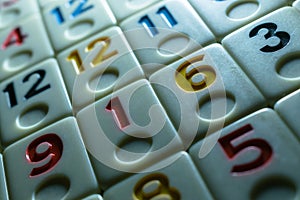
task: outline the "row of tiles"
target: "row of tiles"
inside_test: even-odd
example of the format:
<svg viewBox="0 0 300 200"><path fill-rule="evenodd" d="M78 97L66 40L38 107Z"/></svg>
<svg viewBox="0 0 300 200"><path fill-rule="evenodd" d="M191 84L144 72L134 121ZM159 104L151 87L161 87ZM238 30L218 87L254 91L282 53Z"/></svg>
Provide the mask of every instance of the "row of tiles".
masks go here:
<svg viewBox="0 0 300 200"><path fill-rule="evenodd" d="M163 66L176 60L201 47L200 45L204 43L208 44L212 42L213 38L204 33L200 34L203 39L194 37L188 38L184 35L165 30L157 36L153 40L149 40L149 36L144 29L140 30L136 30L125 35L131 45L132 49L129 46L123 32L119 28L113 27L73 46L57 55L59 61L65 78L69 95L73 88L75 77L86 71L85 76L90 77L95 71L106 67L108 63L117 66L121 63L126 63L126 68L121 73L126 72L140 64L147 77L163 67ZM226 37L222 42L225 47L260 89L265 93L271 104L278 99L279 94L292 91L291 87L284 85L293 85L293 81L299 74L290 60L297 62L299 46L296 41L297 36L299 29L294 27L298 27L299 14L295 10L286 8L275 12L255 23L241 29ZM53 56L53 52L45 31L39 27L43 27L42 22L38 16L33 16L23 22L24 24L6 32L2 35L3 41L1 57L2 63L0 79L3 80L30 66L45 58ZM269 84L269 79L263 82L264 77L259 77L266 73L270 74L271 80L275 80L273 84ZM198 31L203 29L198 27L185 34L190 35L199 35ZM275 85L282 90L274 93L274 89L270 89L269 85ZM287 25L284 21L285 18L291 18L291 23ZM258 34L265 30L269 31L264 35ZM184 25L177 31L182 32L180 29L186 29ZM32 28L32 25L37 25L38 29ZM277 33L281 34L282 31L285 34L279 36ZM278 74L282 79L278 80ZM173 5L178 6L174 1ZM102 64L103 67L96 67ZM238 45L244 43L246 45Z"/></svg>
<svg viewBox="0 0 300 200"><path fill-rule="evenodd" d="M250 29L245 28L236 32L230 37L224 39L223 44L226 48L238 62L258 87L271 105L277 100L286 94L297 89L299 81L297 79L299 73L296 67L299 55L296 53L299 48L296 41L297 28L295 32L293 27L297 27L297 23L299 16L297 12L290 8L283 8L262 21L272 21L272 23L257 22L255 26L252 25ZM115 27L90 38L74 46L58 55L58 59L61 67L69 96L72 97L73 106L76 111L90 103L89 96L93 96L97 99L106 95L118 87L114 83L117 79L123 84L118 84L120 87L143 77L143 73L122 32L119 28ZM2 54L3 60L2 76L11 75L21 68L17 63L28 64L28 66L31 62L24 62L24 58L31 60L32 55L37 57L32 62L51 55L51 50L48 45L43 45L43 41L48 42L47 39L30 27L33 23L42 26L42 23L36 15L25 23L24 28L29 27L28 30L33 32L28 35L34 35L34 40L29 40L25 46L22 42L27 40L28 36L23 34L20 27L13 30L10 34L6 43L9 48ZM167 63L176 58L184 57L184 53L174 56L174 54L169 55L168 51L176 52L186 44L177 45L183 40L187 38L181 37L174 37L166 42L171 49L167 48L159 48L159 43L149 42L147 48L139 49L137 44L135 52L147 77L162 67L162 63ZM3 91L5 95L9 95L11 105L8 107L14 107L16 103L14 97L14 87L11 80L4 83ZM269 40L261 41L257 33L265 28L269 31L264 37ZM190 50L199 48L198 42L191 42L188 46ZM281 40L279 44L270 46L268 44L273 38ZM288 26L281 20L285 18L290 18L292 23ZM137 36L131 33L133 41L142 35L139 30ZM80 99L72 92L78 90L82 92ZM35 49L39 54L34 53L30 50L25 49L29 47ZM281 29L286 30L283 35L278 36L277 33L282 33ZM81 84L75 84L78 82L88 83L88 86ZM245 46L241 45L244 41L250 41ZM13 47L18 48L23 47L25 48L17 51ZM236 92L230 91L231 95L236 96ZM170 13L169 10L163 9L164 13ZM102 81L98 81L99 76L103 77ZM168 30L166 35L173 35ZM275 30L277 26L281 26L279 30ZM46 53L40 50L40 48L45 49ZM167 7L159 5L160 9ZM218 55L215 55L213 59L217 59ZM174 6L178 6L176 3L172 2ZM152 63L154 58L157 63ZM39 43L35 42L36 39L40 41ZM24 98L28 99L26 93ZM97 47L97 43L102 44ZM242 94L238 96L246 96ZM20 111L17 113L24 113Z"/></svg>
<svg viewBox="0 0 300 200"><path fill-rule="evenodd" d="M193 123L201 124L201 128L197 129L197 139L203 138L213 121L218 122L218 118L225 118L225 124L231 123L242 117L263 107L268 106L274 107L275 103L280 99L299 88L299 79L280 76L277 71L278 65L271 63L278 62L265 55L263 60L255 59L258 64L254 63L246 69L252 73L249 78L220 44L213 44L197 51L159 70L148 78L154 89L159 100L166 110L176 128L182 129L182 138L187 137L187 141L196 132L190 128L191 122L187 119L193 119ZM62 76L56 60L50 59L42 62L1 83L0 87L2 91L0 104L2 109L0 114L1 130L1 143L4 148L19 139L66 116L74 115L87 106L100 99L108 98L107 94L112 99L124 86L145 78L139 65L130 65L130 55L126 55L114 62L91 68L80 75L72 74L68 65L61 64ZM296 58L291 64L283 65L288 68L289 73L296 76L299 71L297 67L298 60ZM293 9L288 8L280 11L293 11ZM182 119L186 119L187 123L182 123ZM125 98L130 100L131 94ZM273 57L279 57L276 53ZM126 102L126 109L129 110Z"/></svg>
<svg viewBox="0 0 300 200"><path fill-rule="evenodd" d="M94 0L96 1L87 1L77 2L75 6L76 16L70 17L68 21L61 19L65 13L64 9L73 9L70 4L53 1L47 7L47 11L43 10L43 19L45 23L44 27L40 14L32 15L28 14L37 12L29 12L24 16L31 16L31 20L21 15L26 20L18 20L10 26L2 30L0 33L2 48L1 58L2 62L0 81L4 79L15 74L15 73L44 59L53 56L54 52L51 47L52 44L57 56L57 54L67 47L69 47L96 34L100 31L116 24L117 23L106 23L106 15L111 17L108 11L101 11L107 7L105 1ZM136 55L139 61L142 65L146 65L154 61L160 65L169 64L180 56L182 57L204 45L205 46L215 41L215 37L187 1L162 1L143 11L130 17L119 24L123 31L130 45L133 50L159 49L159 52L152 53L136 51ZM79 68L87 54L91 52L99 42L104 42L105 47L109 49L113 45L109 42L120 33L115 32L92 42L84 50L74 50L68 53L67 57L70 62L75 62L74 67ZM236 29L255 19L280 7L287 5L288 1L280 0L267 6L268 1L259 1L259 10L253 15L245 20L233 20L237 24L226 32L221 38ZM18 0L4 8L2 20L9 22L9 16L38 6L25 6L26 1ZM232 6L233 2L229 1L219 1L215 2L202 2L206 5L212 4L219 7L218 9L213 7L207 10L208 13L227 14L224 9ZM222 30L226 30L218 24L223 23L225 27L231 27L223 21L229 18L217 16L220 22L211 21L206 23L218 26ZM114 47L114 54L102 55L93 64L95 65L115 55L118 48ZM237 6L242 11L249 10L249 4L242 5ZM150 74L157 69L145 69L145 74ZM146 3L140 3L139 6L144 7L148 6L150 2ZM206 6L195 4L201 8ZM56 22L59 18L62 22L60 23ZM30 4L37 4L34 0ZM128 46L127 42L121 46ZM68 3L72 4L76 1L71 1ZM49 34L51 42L47 39ZM186 24L190 24L188 30ZM215 13L210 11L216 9ZM178 13L179 8L182 12ZM112 0L111 4L115 4ZM220 10L222 6L224 10Z"/></svg>
<svg viewBox="0 0 300 200"><path fill-rule="evenodd" d="M100 187L104 190L103 197L107 200L127 199L168 198L188 200L207 199L287 199L299 199L300 175L297 170L300 165L298 157L300 150L299 141L276 113L270 109L262 109L240 120L209 136L191 147L188 152L180 152L184 149L175 135L166 142L163 134L169 134L166 130L158 133L149 140L145 134L139 139L132 142L128 135L123 137L121 143L126 143L119 147L115 146L114 133L110 132L109 135L96 135L93 128L89 132L84 132L87 125L80 120L86 114L79 114L78 127L74 117L66 118L38 131L8 147L3 153L4 170L1 170L2 176L2 194L7 196L5 178L7 182L8 193L11 199L29 199L33 198L50 199L77 199L100 192ZM92 128L96 124L90 124Z"/></svg>

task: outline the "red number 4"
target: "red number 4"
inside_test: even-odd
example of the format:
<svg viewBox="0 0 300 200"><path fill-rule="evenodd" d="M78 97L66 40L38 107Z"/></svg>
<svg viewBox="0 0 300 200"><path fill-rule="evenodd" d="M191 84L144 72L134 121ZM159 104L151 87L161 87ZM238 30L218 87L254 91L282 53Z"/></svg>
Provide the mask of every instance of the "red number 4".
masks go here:
<svg viewBox="0 0 300 200"><path fill-rule="evenodd" d="M12 5L18 1L19 0L8 0L1 3L3 4L0 4L0 8L3 7L8 7Z"/></svg>
<svg viewBox="0 0 300 200"><path fill-rule="evenodd" d="M231 143L235 140L238 140L239 138L244 136L246 134L252 132L254 132L253 127L249 124L246 125L219 139L218 141L222 147L229 159L233 159L237 156L243 151L256 149L260 151L260 155L255 159L254 160L247 163L233 166L231 173L238 175L241 175L241 173L249 172L257 169L258 168L263 166L269 162L272 156L272 149L271 147L265 140L256 138L250 139L239 144L235 146Z"/></svg>
<svg viewBox="0 0 300 200"><path fill-rule="evenodd" d="M22 35L21 29L22 28L18 27L14 29L9 33L9 34L2 45L2 49L4 50L5 49L11 45L13 45L14 44L19 46L19 45L23 44L24 40L27 36L28 35Z"/></svg>

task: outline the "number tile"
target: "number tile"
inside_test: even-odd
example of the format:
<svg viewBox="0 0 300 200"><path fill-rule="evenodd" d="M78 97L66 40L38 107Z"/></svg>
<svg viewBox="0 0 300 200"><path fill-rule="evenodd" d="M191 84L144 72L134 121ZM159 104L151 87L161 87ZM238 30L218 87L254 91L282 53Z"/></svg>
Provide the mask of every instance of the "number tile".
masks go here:
<svg viewBox="0 0 300 200"><path fill-rule="evenodd" d="M45 21L46 26L51 40L55 50L60 51L76 43L97 32L115 24L116 20L107 4L106 0L87 0L77 1L71 0L73 1L58 1L50 4L43 10L43 14Z"/></svg>
<svg viewBox="0 0 300 200"><path fill-rule="evenodd" d="M89 195L99 192L99 188L86 152L75 118L69 117L55 123L11 145L4 150L4 157L5 169L7 173L8 186L9 194L11 199L81 199Z"/></svg>
<svg viewBox="0 0 300 200"><path fill-rule="evenodd" d="M4 155L0 154L0 199L3 200L9 200L7 189L6 179L6 175L4 171L3 160L3 156Z"/></svg>
<svg viewBox="0 0 300 200"><path fill-rule="evenodd" d="M293 7L297 8L300 12L300 0L298 0L293 3Z"/></svg>
<svg viewBox="0 0 300 200"><path fill-rule="evenodd" d="M125 0L121 1L117 0L109 0L108 3L115 15L118 21L120 21L135 13L144 9L155 3L160 2L157 0L138 0L140 1Z"/></svg>
<svg viewBox="0 0 300 200"><path fill-rule="evenodd" d="M153 171L147 173L143 173L135 175L118 184L115 185L106 191L104 193L104 199L115 200L119 200L121 196L124 199L153 199L196 200L202 199L209 200L213 199L211 195L207 189L205 184L196 169L189 155L185 152L181 152L176 155L177 159L164 168Z"/></svg>
<svg viewBox="0 0 300 200"><path fill-rule="evenodd" d="M300 56L300 46L298 37L300 33L299 23L300 19L300 13L295 10L297 9L290 7L285 7L274 12L252 23L225 37L222 43L229 52L240 65L249 77L257 86L272 106L277 100L299 88L300 80L299 60ZM286 19L289 19L287 24Z"/></svg>
<svg viewBox="0 0 300 200"><path fill-rule="evenodd" d="M0 123L2 126L0 127L1 141L4 147L21 138L37 130L66 116L71 115L72 112L70 103L57 63L54 59L49 59L5 81L0 84L1 91L0 100L0 105L1 109L0 116Z"/></svg>
<svg viewBox="0 0 300 200"><path fill-rule="evenodd" d="M154 163L171 155L178 151L182 150L182 144L176 132L165 113L154 93L149 83L145 80L139 80L101 99L80 111L77 115L78 123L93 166L102 188L106 189L132 173L136 173L142 171Z"/></svg>
<svg viewBox="0 0 300 200"><path fill-rule="evenodd" d="M127 84L139 79L144 78L144 74L136 58L132 52L120 28L118 27L112 27L68 49L58 55L58 61L59 61L69 95L72 100L73 109L77 111L98 99Z"/></svg>
<svg viewBox="0 0 300 200"><path fill-rule="evenodd" d="M103 200L103 198L98 194L94 194L92 195L91 195L83 199L84 200Z"/></svg>
<svg viewBox="0 0 300 200"><path fill-rule="evenodd" d="M50 6L52 5L50 4L57 4L57 3L62 1L60 0L37 0L40 8L43 10ZM67 0L64 1L66 2Z"/></svg>
<svg viewBox="0 0 300 200"><path fill-rule="evenodd" d="M273 0L271 4L270 4L269 0L245 1L227 0L189 0L192 5L196 10L202 18L208 25L216 36L220 40L226 35L235 30L262 16L267 14L281 7L288 5L293 0Z"/></svg>
<svg viewBox="0 0 300 200"><path fill-rule="evenodd" d="M263 107L266 103L262 95L223 48L220 44L214 44L197 51L157 72L150 77L150 81L159 98L187 148L194 140L198 140L211 133L219 129L223 128L224 124L228 124Z"/></svg>
<svg viewBox="0 0 300 200"><path fill-rule="evenodd" d="M288 125L296 134L300 139L300 126L299 128L300 120L300 111L297 109L300 102L300 91L298 88L298 90L284 97L277 102L276 103L274 107L275 107L275 109L283 119Z"/></svg>
<svg viewBox="0 0 300 200"><path fill-rule="evenodd" d="M167 1L163 1L148 8L124 20L120 25L124 32L130 44L141 64L147 76L149 76L154 72L161 68L166 64L168 64L198 49L203 45L207 45L215 40L213 35L201 19L187 1L173 0L169 0ZM186 24L193 24L187 28L186 29Z"/></svg>
<svg viewBox="0 0 300 200"><path fill-rule="evenodd" d="M39 12L38 4L37 4L36 0L29 0L31 1L25 0L2 0L0 3L0 11L1 9L0 16L0 30L4 29L13 24L17 21L19 21L29 16Z"/></svg>
<svg viewBox="0 0 300 200"><path fill-rule="evenodd" d="M44 27L40 16L37 14L29 17L24 20L19 21L12 26L0 31L0 81L1 81L35 64L40 61L52 56L53 56L53 51L50 43L47 37L47 34Z"/></svg>
<svg viewBox="0 0 300 200"><path fill-rule="evenodd" d="M239 199L249 200L252 199L299 199L300 179L300 173L296 170L300 165L300 160L297 158L300 152L300 147L299 143L288 128L273 110L269 109L262 109L224 128L217 142L206 157L199 157L199 152L204 141L197 142L190 150L192 158L215 198L224 200ZM213 134L206 139L216 136Z"/></svg>

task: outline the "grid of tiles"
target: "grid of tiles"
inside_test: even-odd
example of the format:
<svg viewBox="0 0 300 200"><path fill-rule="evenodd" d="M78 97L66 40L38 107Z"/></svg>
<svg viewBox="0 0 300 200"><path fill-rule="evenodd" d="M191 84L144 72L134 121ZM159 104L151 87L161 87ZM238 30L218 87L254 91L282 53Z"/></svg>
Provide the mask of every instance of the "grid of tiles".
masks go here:
<svg viewBox="0 0 300 200"><path fill-rule="evenodd" d="M211 199L300 199L299 155L300 151L300 111L296 108L300 100L300 42L300 0L264 0L248 1L226 0L150 0L146 1L92 0L2 0L0 4L0 137L1 144L0 165L0 199L25 199L144 200L157 199L188 200Z"/></svg>

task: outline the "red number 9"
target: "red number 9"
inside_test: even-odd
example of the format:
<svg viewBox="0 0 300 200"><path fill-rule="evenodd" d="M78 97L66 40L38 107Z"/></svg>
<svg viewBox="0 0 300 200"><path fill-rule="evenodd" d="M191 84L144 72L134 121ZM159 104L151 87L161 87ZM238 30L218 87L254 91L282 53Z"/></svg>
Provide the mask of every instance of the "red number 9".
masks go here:
<svg viewBox="0 0 300 200"><path fill-rule="evenodd" d="M26 150L26 158L30 163L35 164L41 163L42 161L49 160L47 163L41 166L32 169L31 174L30 172L30 177L33 177L49 171L50 170L57 164L61 157L63 150L63 145L62 141L59 136L53 133L43 135L37 138L29 144ZM42 152L37 152L39 151L38 147L42 148L47 145L47 149Z"/></svg>

